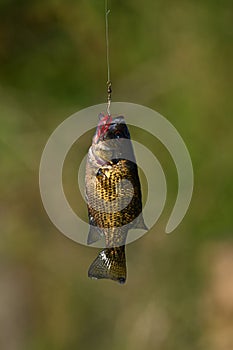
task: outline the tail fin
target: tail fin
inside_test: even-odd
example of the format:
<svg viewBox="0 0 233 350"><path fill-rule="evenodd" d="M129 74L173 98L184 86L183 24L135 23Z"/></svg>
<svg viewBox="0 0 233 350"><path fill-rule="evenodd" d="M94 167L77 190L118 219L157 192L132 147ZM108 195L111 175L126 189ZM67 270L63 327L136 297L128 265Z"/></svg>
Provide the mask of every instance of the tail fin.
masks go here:
<svg viewBox="0 0 233 350"><path fill-rule="evenodd" d="M88 277L96 279L101 279L105 278L107 279L111 279L120 283L124 284L126 280L126 265L125 250L125 246L119 246L121 247L110 248L106 248L102 250L94 261L91 265L88 271Z"/></svg>

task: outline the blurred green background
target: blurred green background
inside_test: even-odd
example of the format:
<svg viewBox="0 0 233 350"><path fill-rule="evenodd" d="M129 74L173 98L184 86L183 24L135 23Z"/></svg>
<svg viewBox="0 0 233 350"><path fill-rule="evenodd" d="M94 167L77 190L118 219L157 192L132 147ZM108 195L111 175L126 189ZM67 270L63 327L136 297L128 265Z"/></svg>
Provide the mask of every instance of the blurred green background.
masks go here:
<svg viewBox="0 0 233 350"><path fill-rule="evenodd" d="M169 236L164 235L164 227L175 200L177 188L176 170L170 157L161 145L154 143L154 151L164 168L168 183L168 198L163 215L150 233L127 247L128 281L123 287L111 281L91 281L87 276L88 267L97 254L98 250L79 245L66 238L49 221L40 198L38 182L38 171L41 154L50 133L68 116L85 107L104 102L106 98L106 72L104 6L104 0L45 0L0 0L0 7L0 187L1 198L0 211L0 350L49 350L100 349L145 350L149 349L170 350L233 350L233 230L232 219L233 175L232 152L233 147L232 122L232 67L233 7L231 1L200 0L153 1L123 0L111 1L110 30L111 63L113 86L113 100L142 104L154 109L170 120L182 136L190 152L194 167L195 185L192 203L181 225ZM66 189L72 198L76 167L74 154L67 163ZM87 152L90 138L83 143L81 152Z"/></svg>

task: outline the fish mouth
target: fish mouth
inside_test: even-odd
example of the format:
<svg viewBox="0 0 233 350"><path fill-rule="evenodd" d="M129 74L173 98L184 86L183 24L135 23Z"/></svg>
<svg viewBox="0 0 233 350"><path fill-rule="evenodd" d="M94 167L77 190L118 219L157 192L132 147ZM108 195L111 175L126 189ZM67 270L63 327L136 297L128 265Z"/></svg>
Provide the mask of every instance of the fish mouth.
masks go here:
<svg viewBox="0 0 233 350"><path fill-rule="evenodd" d="M104 136L104 140L117 139L122 138L126 139L130 139L130 135L127 127L125 122L124 121L123 117L119 117L110 124L108 129Z"/></svg>
<svg viewBox="0 0 233 350"><path fill-rule="evenodd" d="M122 138L126 139L130 139L130 136L128 128L124 120L124 116L120 116L113 118L112 116L100 114L99 117L99 122L94 139L95 144L96 143L100 143L98 142L103 141L114 139L118 139Z"/></svg>

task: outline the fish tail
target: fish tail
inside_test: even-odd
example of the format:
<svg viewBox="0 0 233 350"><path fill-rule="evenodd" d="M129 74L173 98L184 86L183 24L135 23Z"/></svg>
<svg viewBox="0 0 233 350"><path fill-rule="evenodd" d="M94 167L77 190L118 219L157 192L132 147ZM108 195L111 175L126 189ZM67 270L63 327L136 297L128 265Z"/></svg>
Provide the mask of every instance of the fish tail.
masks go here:
<svg viewBox="0 0 233 350"><path fill-rule="evenodd" d="M126 280L126 263L125 250L125 246L119 246L121 247L110 248L106 248L102 250L94 261L91 265L88 271L88 277L95 279L111 279L120 283L124 284Z"/></svg>

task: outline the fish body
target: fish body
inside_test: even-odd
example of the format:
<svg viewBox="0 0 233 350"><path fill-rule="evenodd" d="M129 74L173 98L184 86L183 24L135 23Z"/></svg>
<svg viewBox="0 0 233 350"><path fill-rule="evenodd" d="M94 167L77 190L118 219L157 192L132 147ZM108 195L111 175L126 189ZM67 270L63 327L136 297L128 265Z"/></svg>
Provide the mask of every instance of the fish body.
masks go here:
<svg viewBox="0 0 233 350"><path fill-rule="evenodd" d="M96 259L91 265L88 272L89 277L98 279L103 278L111 279L119 282L124 283L126 279L126 270L125 243L129 229L134 228L138 228L147 229L142 216L142 206L140 180L139 181L138 171L128 128L122 116L114 117L101 115L87 158L85 182L86 188L86 199L88 207L88 213L90 228L88 236L87 243L91 244L104 237L106 248L100 252Z"/></svg>

